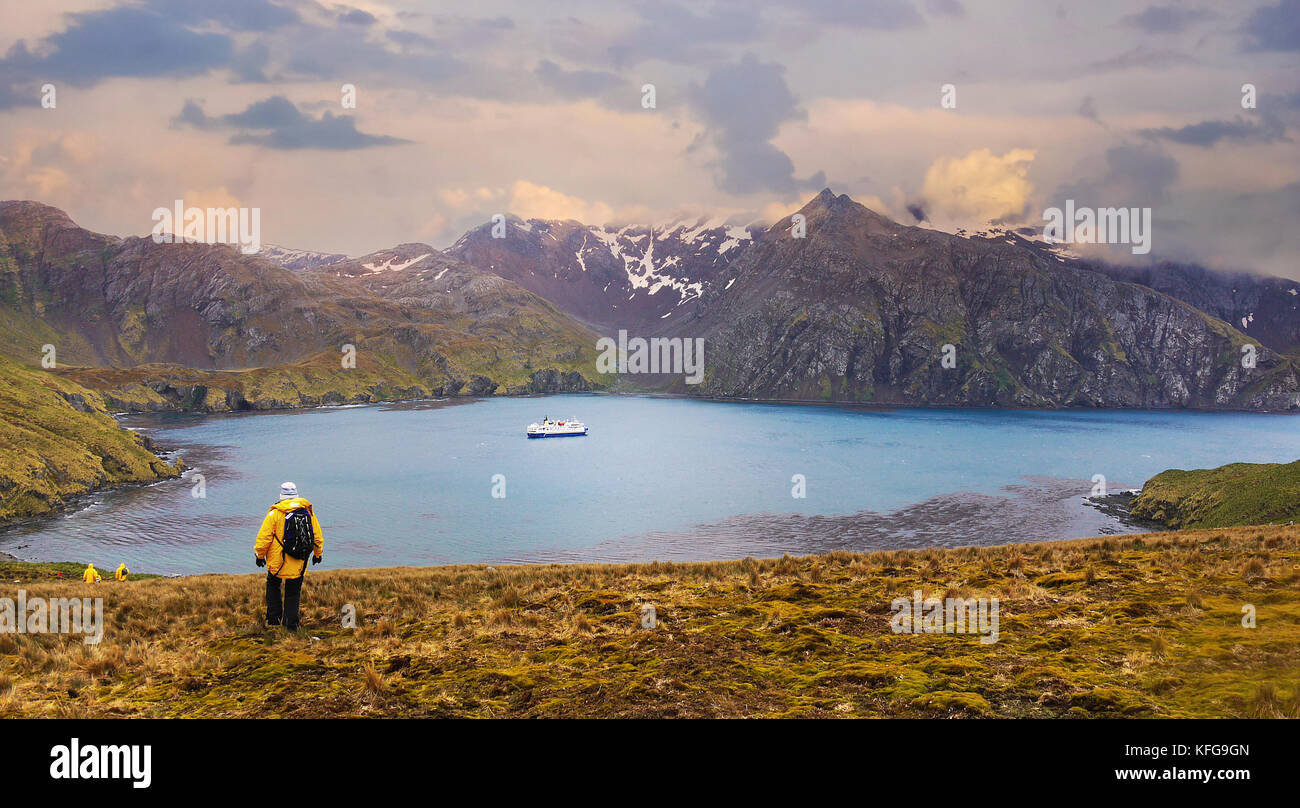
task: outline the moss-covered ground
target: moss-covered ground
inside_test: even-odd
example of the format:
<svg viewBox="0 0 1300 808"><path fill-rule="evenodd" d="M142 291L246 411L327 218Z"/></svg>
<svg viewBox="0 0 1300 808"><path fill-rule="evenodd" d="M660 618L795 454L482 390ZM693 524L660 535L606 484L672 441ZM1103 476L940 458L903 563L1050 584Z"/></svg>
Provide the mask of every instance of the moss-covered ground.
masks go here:
<svg viewBox="0 0 1300 808"><path fill-rule="evenodd" d="M0 716L751 716L1154 717L1227 716L1300 717L1300 527L1242 527L967 549L903 551L709 563L408 568L311 572L304 593L303 628L295 635L261 625L262 576L211 575L90 585L35 576L21 583L28 596L103 595L107 627L103 643L90 647L78 637L0 634ZM976 635L893 633L891 601L917 590L938 597L998 597L1001 638L986 645ZM641 628L642 605L655 606L659 627ZM357 627L342 626L349 609L355 609Z"/></svg>

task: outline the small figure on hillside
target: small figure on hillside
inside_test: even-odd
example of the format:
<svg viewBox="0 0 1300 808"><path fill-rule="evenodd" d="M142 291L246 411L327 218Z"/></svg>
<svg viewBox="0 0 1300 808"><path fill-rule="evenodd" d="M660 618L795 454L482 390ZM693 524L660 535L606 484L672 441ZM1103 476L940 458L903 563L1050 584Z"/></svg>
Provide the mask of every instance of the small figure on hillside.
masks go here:
<svg viewBox="0 0 1300 808"><path fill-rule="evenodd" d="M323 553L323 533L310 502L299 495L294 482L284 482L280 488L279 501L270 508L257 535L255 546L256 565L268 569L266 584L266 625L271 626L283 624L290 631L297 631L300 596L309 556L314 564L320 564ZM283 600L281 591L283 581Z"/></svg>
<svg viewBox="0 0 1300 808"><path fill-rule="evenodd" d="M121 563L115 572L115 578L117 582L125 582L130 572L125 563Z"/></svg>
<svg viewBox="0 0 1300 808"><path fill-rule="evenodd" d="M101 576L92 563L89 563L83 574L83 581L87 583L97 583L101 581Z"/></svg>

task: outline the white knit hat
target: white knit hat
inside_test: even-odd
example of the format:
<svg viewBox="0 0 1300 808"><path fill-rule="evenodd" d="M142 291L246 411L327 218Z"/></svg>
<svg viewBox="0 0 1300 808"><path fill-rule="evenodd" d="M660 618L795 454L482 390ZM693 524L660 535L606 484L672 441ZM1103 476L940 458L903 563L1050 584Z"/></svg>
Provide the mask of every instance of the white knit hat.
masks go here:
<svg viewBox="0 0 1300 808"><path fill-rule="evenodd" d="M280 487L279 499L282 501L288 499L296 498L298 495L296 484L292 482L283 482Z"/></svg>

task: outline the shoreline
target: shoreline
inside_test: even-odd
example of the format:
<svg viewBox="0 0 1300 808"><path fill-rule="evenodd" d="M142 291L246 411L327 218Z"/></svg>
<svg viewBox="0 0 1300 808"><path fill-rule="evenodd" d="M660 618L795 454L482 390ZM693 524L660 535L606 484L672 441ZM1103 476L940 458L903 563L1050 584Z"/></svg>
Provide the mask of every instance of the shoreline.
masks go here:
<svg viewBox="0 0 1300 808"><path fill-rule="evenodd" d="M646 560L521 560L418 564L399 564L363 567L308 567L307 580L333 574L360 575L392 573L413 573L470 571L490 573L523 570L574 570L593 568L615 572L646 567L683 568L717 565L744 565L750 562L768 563L813 561L839 555L870 556L897 554L947 554L998 553L1042 547L1068 548L1072 546L1091 546L1110 541L1140 541L1151 536L1153 543L1184 533L1209 533L1206 529L1166 529L1144 533L1121 533L1048 540L1007 541L998 544L980 545L904 547L856 551L837 549L798 554L746 556L739 558L707 557L685 560L658 559ZM238 572L206 571L168 574L132 569L132 578L168 580L193 580L223 577L264 579L266 573L259 569ZM34 570L72 565L83 568L87 562L76 560L28 560L0 551L0 562ZM1293 526L1246 525L1218 530L1289 528Z"/></svg>
<svg viewBox="0 0 1300 808"><path fill-rule="evenodd" d="M825 407L884 412L899 410L1046 412L1168 413L1173 412L1202 413L1228 413L1300 416L1300 408L1286 410L1199 406L1125 407L981 405L947 404L935 402L881 402L828 401L815 399L755 398L700 395L648 390L595 390L542 393L494 394L485 396L461 395L420 398L383 399L373 401L243 409L205 410L174 408L155 410L128 410L109 413L116 418L135 416L174 414L211 415L277 413L409 404L445 403L450 405L502 399L522 399L561 396L594 396L624 398L645 398L730 404L734 403L805 407Z"/></svg>
<svg viewBox="0 0 1300 808"><path fill-rule="evenodd" d="M1030 476L1003 487L995 494L961 491L941 494L885 511L859 510L830 514L756 512L737 514L676 529L654 529L599 540L589 546L573 549L555 547L520 553L399 566L417 569L451 565L607 565L649 563L727 563L750 557L810 556L839 552L865 553L990 547L983 536L1003 536L1008 544L1054 543L1168 531L1168 527L1132 516L1126 510L1134 495L1130 491L1111 495L1104 501L1078 493L1087 481ZM159 573L170 577L203 575L244 574L242 569L187 569L183 566ZM62 558L18 559L30 563L57 563ZM95 501L80 505L72 514L107 503ZM340 570L371 568L347 564L330 568ZM133 486L139 488L172 481L159 481ZM0 526L1 538L14 526ZM34 524L48 515L23 520ZM202 470L201 462L185 473ZM1019 527L1033 522L1033 529Z"/></svg>
<svg viewBox="0 0 1300 808"><path fill-rule="evenodd" d="M484 396L446 396L422 399L398 399L384 401L246 410L201 411L189 410L133 411L110 413L121 429L137 433L150 429L157 429L159 425L133 426L132 419L186 418L205 419L253 415L310 413L318 411L369 408L437 408L459 406L500 399L552 398L558 396L594 396L637 399L641 398L728 404L742 403L794 407L828 407L841 410L875 413L910 411L1000 413L1042 412L1083 413L1091 412L1167 414L1177 412L1192 414L1227 414L1292 415L1297 413L1276 411L1180 408L1103 408L1081 407L1044 408L1022 407L992 408L934 404L916 405L876 405L837 402L706 397L675 393L600 390L566 393L538 393ZM173 478L131 482L96 487L68 498L62 506L46 513L0 521L0 535L22 525L76 513L86 508L86 499L102 494L159 484ZM1131 527L1148 529L1155 525L1164 530L1170 527L1132 517L1125 507L1103 506L1093 503L1094 507ZM155 441L149 449L156 458L171 463L177 456L177 449Z"/></svg>

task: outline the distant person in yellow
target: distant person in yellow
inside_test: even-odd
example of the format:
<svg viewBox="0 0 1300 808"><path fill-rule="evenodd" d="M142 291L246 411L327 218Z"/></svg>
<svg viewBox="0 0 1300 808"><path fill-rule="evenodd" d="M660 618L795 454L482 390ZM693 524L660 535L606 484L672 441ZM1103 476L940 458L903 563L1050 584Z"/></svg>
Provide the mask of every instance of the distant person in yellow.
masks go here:
<svg viewBox="0 0 1300 808"><path fill-rule="evenodd" d="M101 581L101 577L98 571L94 567L93 563L89 563L83 574L83 581L87 583L97 583Z"/></svg>
<svg viewBox="0 0 1300 808"><path fill-rule="evenodd" d="M130 571L126 566L125 563L121 563L115 572L115 581L122 582L126 581Z"/></svg>
<svg viewBox="0 0 1300 808"><path fill-rule="evenodd" d="M284 482L280 488L279 501L270 508L257 535L255 546L256 565L268 569L266 585L266 622L269 627L282 624L291 631L297 631L300 596L309 556L314 564L321 563L323 551L323 534L310 502L299 496L294 482ZM281 591L283 581L283 602Z"/></svg>

